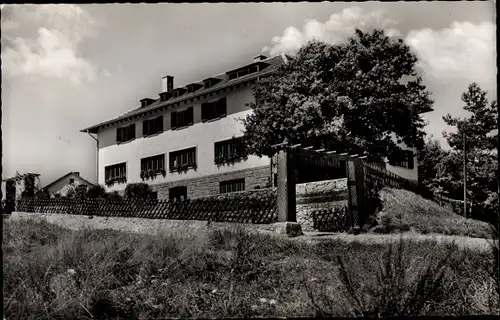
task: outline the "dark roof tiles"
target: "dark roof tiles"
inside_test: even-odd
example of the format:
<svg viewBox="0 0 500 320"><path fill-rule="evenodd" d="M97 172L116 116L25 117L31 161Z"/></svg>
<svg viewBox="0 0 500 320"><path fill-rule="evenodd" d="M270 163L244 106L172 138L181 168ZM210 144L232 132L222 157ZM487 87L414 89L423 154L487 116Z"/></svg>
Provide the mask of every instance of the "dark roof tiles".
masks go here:
<svg viewBox="0 0 500 320"><path fill-rule="evenodd" d="M274 72L278 66L282 64L283 60L281 56L276 56L265 60L256 62L256 64L261 63L269 64L269 66L259 72L253 73L234 79L229 80L228 74L224 73L204 79L206 80L213 78L222 80L221 81L208 88L202 88L190 93L185 93L176 98L171 98L165 101L161 101L159 98L154 102L145 107L139 107L125 113L115 118L81 130L81 132L87 132L96 133L98 129L104 125L111 124L115 122L153 110L162 107L174 104L185 100L194 98L213 91L224 88L231 85L243 82ZM199 84L204 85L203 80L201 81L194 82L190 84ZM246 65L248 66L253 65L252 64Z"/></svg>

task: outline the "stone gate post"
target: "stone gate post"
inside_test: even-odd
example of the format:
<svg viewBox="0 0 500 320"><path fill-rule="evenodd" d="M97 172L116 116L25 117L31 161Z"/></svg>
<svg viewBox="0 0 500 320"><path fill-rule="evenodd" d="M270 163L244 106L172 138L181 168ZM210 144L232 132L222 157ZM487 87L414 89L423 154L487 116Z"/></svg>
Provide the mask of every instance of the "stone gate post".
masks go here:
<svg viewBox="0 0 500 320"><path fill-rule="evenodd" d="M361 159L357 158L350 158L346 161L347 171L348 201L349 211L349 218L352 229L360 224L364 219L365 196L364 179L364 172L363 163Z"/></svg>
<svg viewBox="0 0 500 320"><path fill-rule="evenodd" d="M277 193L278 215L278 222L296 222L296 181L295 172L296 174L295 161L296 153L292 150L279 150L277 157Z"/></svg>

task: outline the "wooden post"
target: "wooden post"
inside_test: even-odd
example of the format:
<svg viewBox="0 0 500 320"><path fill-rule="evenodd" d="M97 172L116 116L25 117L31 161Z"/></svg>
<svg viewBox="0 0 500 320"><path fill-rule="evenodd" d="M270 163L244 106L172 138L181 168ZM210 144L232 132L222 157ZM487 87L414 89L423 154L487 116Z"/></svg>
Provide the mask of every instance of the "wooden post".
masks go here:
<svg viewBox="0 0 500 320"><path fill-rule="evenodd" d="M347 179L348 195L348 204L350 213L349 218L351 227L357 226L360 222L364 220L364 214L365 214L363 206L365 202L364 181L364 174L362 162L360 159L349 158L346 162Z"/></svg>
<svg viewBox="0 0 500 320"><path fill-rule="evenodd" d="M14 211L16 210L16 183L14 180L10 179L6 181L6 195L5 208L5 212L6 214L10 214Z"/></svg>
<svg viewBox="0 0 500 320"><path fill-rule="evenodd" d="M277 159L277 193L278 215L278 222L296 222L296 192L295 169L295 155L293 151L282 150L278 152Z"/></svg>

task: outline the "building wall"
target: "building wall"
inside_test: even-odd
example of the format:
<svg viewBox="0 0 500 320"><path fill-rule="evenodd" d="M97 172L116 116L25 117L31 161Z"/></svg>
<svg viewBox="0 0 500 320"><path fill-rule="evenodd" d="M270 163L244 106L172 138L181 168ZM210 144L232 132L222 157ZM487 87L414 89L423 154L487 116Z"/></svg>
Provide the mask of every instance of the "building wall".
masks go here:
<svg viewBox="0 0 500 320"><path fill-rule="evenodd" d="M235 136L241 136L244 128L243 123L239 120L252 112L247 105L253 99L251 87L247 86L232 91L228 91L203 99L198 100L194 103L182 105L173 109L169 109L163 112L164 120L164 132L154 136L142 138L142 123L146 118L135 120L136 126L136 140L116 145L116 126L104 129L98 133L99 145L99 184L105 184L105 166L126 162L127 172L127 183L133 183L144 182L140 177L141 158L162 154L165 153L166 176L158 176L153 180L144 180L152 186L165 184L170 185L177 182L204 177L208 175L227 174L241 170L269 166L270 160L266 157L249 156L246 161L228 165L218 166L214 164L214 142L229 139ZM196 146L197 168L182 172L170 173L168 169L169 159L169 152L185 149ZM203 123L201 121L201 103L216 100L225 96L227 100L227 116L221 119ZM174 130L170 129L172 111L181 111L192 106L194 107L194 125L185 128ZM107 191L119 191L125 189L126 183L112 185ZM159 117L160 113L149 116L151 118ZM197 192L201 195L204 191ZM124 126L128 124L120 124Z"/></svg>
<svg viewBox="0 0 500 320"><path fill-rule="evenodd" d="M228 180L245 178L245 190L262 189L270 186L270 165L265 166L255 167L240 170L221 173L204 176L190 179L180 180L157 184L152 185L152 189L158 193L158 199L169 199L169 189L178 186L186 186L188 198L193 198L204 197L219 194L219 182Z"/></svg>
<svg viewBox="0 0 500 320"><path fill-rule="evenodd" d="M397 144L404 150L409 150L413 151L414 155L414 168L412 169L405 168L403 167L393 166L389 164L388 159L385 159L386 164L386 168L387 170L404 178L409 180L418 181L418 163L417 156L416 152L417 152L415 148L409 148L404 142L400 144ZM394 141L397 141L395 134L391 134Z"/></svg>

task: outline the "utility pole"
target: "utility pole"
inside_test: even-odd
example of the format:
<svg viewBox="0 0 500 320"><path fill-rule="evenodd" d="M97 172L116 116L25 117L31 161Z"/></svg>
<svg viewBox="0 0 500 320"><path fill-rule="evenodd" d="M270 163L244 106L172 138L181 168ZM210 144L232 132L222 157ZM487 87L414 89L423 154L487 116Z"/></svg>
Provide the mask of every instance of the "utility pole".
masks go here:
<svg viewBox="0 0 500 320"><path fill-rule="evenodd" d="M499 202L498 206L500 209L500 168L498 168L498 164L500 153L500 105L498 102L497 104L497 182L498 192L499 198L498 196ZM497 209L496 215L497 213L497 232L500 232L500 219L498 216L499 213Z"/></svg>
<svg viewBox="0 0 500 320"><path fill-rule="evenodd" d="M463 188L464 196L464 217L467 218L467 197L466 180L467 176L466 163L467 165L466 156L466 134L464 129L463 138L463 153L464 157L463 162L463 176L464 182L463 180L464 190Z"/></svg>

